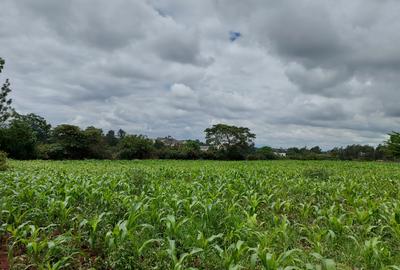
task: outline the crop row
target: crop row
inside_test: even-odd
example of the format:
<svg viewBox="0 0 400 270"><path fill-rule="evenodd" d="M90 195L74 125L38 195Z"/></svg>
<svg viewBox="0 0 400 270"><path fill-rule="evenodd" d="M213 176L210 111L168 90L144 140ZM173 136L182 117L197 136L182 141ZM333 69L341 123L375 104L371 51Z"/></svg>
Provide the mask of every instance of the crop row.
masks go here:
<svg viewBox="0 0 400 270"><path fill-rule="evenodd" d="M0 235L8 256L8 263L15 269L182 269L193 268L204 269L400 269L400 236L399 169L396 164L279 161L275 162L193 162L153 161L131 162L86 161L54 162L32 161L28 162L12 162L12 171L1 173L0 198Z"/></svg>

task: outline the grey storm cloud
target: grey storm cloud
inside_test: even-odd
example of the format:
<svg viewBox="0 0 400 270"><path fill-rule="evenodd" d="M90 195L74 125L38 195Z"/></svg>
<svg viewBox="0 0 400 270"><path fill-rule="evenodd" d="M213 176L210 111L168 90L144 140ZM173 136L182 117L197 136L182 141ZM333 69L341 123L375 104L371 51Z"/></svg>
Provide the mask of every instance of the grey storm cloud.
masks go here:
<svg viewBox="0 0 400 270"><path fill-rule="evenodd" d="M257 135L257 145L288 146L320 145L326 147L356 143L376 144L382 142L390 131L400 129L400 80L398 76L400 69L400 2L393 0L357 0L353 1L303 0L266 0L233 1L223 0L186 1L178 0L114 0L61 1L45 0L3 0L0 5L2 12L0 19L0 56L6 59L5 77L11 78L15 108L22 113L34 112L45 117L54 125L67 122L82 126L95 125L105 130L122 128L131 133L141 133L152 137L170 135L180 138L204 138L203 130L210 125L221 122L250 127Z"/></svg>

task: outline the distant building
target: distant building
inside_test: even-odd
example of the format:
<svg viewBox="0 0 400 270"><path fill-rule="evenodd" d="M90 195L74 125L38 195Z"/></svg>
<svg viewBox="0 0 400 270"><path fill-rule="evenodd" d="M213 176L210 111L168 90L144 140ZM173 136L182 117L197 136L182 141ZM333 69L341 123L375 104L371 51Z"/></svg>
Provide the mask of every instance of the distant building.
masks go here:
<svg viewBox="0 0 400 270"><path fill-rule="evenodd" d="M186 143L186 140L178 140L170 136L168 136L163 138L161 137L157 138L156 140L161 142L165 145L171 147L173 147L181 145Z"/></svg>
<svg viewBox="0 0 400 270"><path fill-rule="evenodd" d="M210 146L205 145L201 145L200 147L200 151L201 151L205 152L209 150Z"/></svg>
<svg viewBox="0 0 400 270"><path fill-rule="evenodd" d="M274 152L274 153L276 156L285 157L287 156L287 154L283 152Z"/></svg>

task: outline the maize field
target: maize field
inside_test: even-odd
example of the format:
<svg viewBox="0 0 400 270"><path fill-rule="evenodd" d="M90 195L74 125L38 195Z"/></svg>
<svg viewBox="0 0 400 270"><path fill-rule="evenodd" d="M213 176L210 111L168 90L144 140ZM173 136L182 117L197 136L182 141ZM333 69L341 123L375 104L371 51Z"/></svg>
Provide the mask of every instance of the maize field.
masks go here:
<svg viewBox="0 0 400 270"><path fill-rule="evenodd" d="M3 268L16 269L261 269L313 269L318 270L349 269L400 269L400 166L395 163L344 162L332 161L242 161L234 162L210 161L172 161L150 160L146 161L9 161L10 169L0 173L0 211L1 264Z"/></svg>

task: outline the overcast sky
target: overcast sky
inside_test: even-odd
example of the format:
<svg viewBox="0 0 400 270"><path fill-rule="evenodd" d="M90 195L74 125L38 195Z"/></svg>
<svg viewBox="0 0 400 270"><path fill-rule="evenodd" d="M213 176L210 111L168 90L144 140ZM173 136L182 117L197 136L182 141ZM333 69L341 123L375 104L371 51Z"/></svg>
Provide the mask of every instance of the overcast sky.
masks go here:
<svg viewBox="0 0 400 270"><path fill-rule="evenodd" d="M84 127L93 125L104 130L121 128L131 133L139 133L153 137L171 135L177 138L204 139L203 130L213 124L222 123L246 126L257 134L257 145L286 146L308 146L319 145L325 148L356 143L377 144L386 139L385 133L400 129L400 0L380 0L291 0L170 0L0 0L0 56L6 60L6 66L0 80L10 77L15 108L22 113L34 112L48 119L52 124L71 123Z"/></svg>

